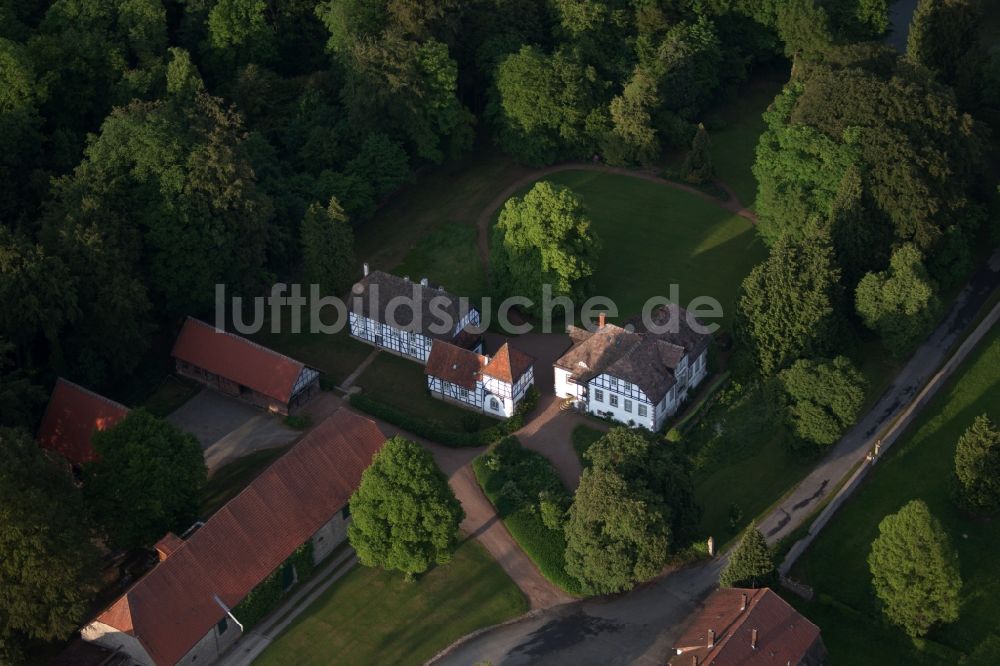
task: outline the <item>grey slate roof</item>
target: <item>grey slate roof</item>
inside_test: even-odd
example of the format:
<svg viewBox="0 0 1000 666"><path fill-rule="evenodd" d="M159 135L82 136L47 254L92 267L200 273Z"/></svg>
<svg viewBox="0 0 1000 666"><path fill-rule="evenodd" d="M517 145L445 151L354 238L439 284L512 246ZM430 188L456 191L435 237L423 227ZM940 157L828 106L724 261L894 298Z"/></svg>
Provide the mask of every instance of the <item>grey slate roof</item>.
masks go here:
<svg viewBox="0 0 1000 666"><path fill-rule="evenodd" d="M678 306L660 307L652 314L652 323L656 326L667 326L676 311L680 318L675 328L666 332L654 332L647 329L638 317L631 319L625 328L612 324L590 331L576 327L569 327L567 332L574 343L570 350L555 362L556 366L568 370L577 383L585 384L598 375L605 373L637 385L652 402L658 403L675 384L674 369L686 354L692 363L707 347L712 335L696 331L687 324L687 312Z"/></svg>
<svg viewBox="0 0 1000 666"><path fill-rule="evenodd" d="M390 323L403 330L413 333L419 333L431 338L449 341L453 339L453 327L467 314L476 308L466 303L464 307L459 298L435 285L422 286L420 282L416 282L378 270L373 270L356 284L351 293L350 310L381 323ZM403 299L393 312L394 323L387 320L390 302L398 298ZM451 328L446 331L442 330L442 312L449 319Z"/></svg>

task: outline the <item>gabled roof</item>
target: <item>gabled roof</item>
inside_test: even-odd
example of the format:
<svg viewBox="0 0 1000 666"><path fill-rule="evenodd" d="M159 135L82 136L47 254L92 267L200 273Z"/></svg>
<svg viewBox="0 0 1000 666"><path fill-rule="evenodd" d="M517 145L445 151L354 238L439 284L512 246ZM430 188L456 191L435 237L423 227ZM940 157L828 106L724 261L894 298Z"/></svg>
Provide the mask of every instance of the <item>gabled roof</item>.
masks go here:
<svg viewBox="0 0 1000 666"><path fill-rule="evenodd" d="M375 269L360 280L352 289L352 310L370 319L384 323L391 323L394 327L413 333L419 333L433 339L451 341L456 335L454 328L469 312L476 309L467 303L467 299L461 299L446 291L441 286L425 285ZM395 300L399 307L390 308L390 302ZM445 323L450 324L447 330L441 330Z"/></svg>
<svg viewBox="0 0 1000 666"><path fill-rule="evenodd" d="M497 352L482 370L482 374L487 375L512 385L533 366L534 358L512 347L508 343L504 343Z"/></svg>
<svg viewBox="0 0 1000 666"><path fill-rule="evenodd" d="M783 666L794 664L809 663L807 655L814 655L814 645L820 637L820 629L800 614L770 589L721 588L711 594L674 644L677 655L670 663L681 664L693 663L692 657L697 655L699 664L722 666L733 666L745 664ZM709 631L714 632L714 645L709 649ZM754 647L754 633L756 629L756 643Z"/></svg>
<svg viewBox="0 0 1000 666"><path fill-rule="evenodd" d="M188 316L171 353L173 357L235 382L280 402L287 403L296 392L305 385L300 379L310 380L318 373L300 362L234 334L218 330L213 326Z"/></svg>
<svg viewBox="0 0 1000 666"><path fill-rule="evenodd" d="M238 494L209 518L207 522L95 619L137 638L157 666L174 665L226 614L214 599L216 594L229 609L237 605L243 598L344 507L385 438L374 422L342 408L317 426Z"/></svg>
<svg viewBox="0 0 1000 666"><path fill-rule="evenodd" d="M697 331L688 323L686 310L677 306L660 307L651 313L651 324L668 330L648 330L639 317L630 320L625 328L609 323L592 331L571 326L566 330L574 344L564 355L555 361L556 366L569 371L578 383L585 384L598 375L605 373L637 385L653 403L658 403L675 384L674 370L685 356L692 360L698 357L707 347L711 339L710 334Z"/></svg>
<svg viewBox="0 0 1000 666"><path fill-rule="evenodd" d="M58 452L73 464L81 464L94 460L94 452L91 443L93 432L107 429L122 420L128 413L128 408L65 379L58 378L55 385L38 433L38 441L43 448Z"/></svg>
<svg viewBox="0 0 1000 666"><path fill-rule="evenodd" d="M436 377L469 390L475 390L482 368L489 359L474 352L437 339L433 344L425 366L425 374Z"/></svg>

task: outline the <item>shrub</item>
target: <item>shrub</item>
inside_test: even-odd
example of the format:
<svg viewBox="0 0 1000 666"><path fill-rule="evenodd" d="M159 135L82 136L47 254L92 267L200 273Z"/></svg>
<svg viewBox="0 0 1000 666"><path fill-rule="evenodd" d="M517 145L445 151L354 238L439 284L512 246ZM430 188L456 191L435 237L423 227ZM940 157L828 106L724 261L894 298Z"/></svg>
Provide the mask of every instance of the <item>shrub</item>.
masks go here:
<svg viewBox="0 0 1000 666"><path fill-rule="evenodd" d="M233 615L244 625L244 631L249 630L277 607L285 593L283 571L286 566L294 566L298 583L310 577L314 569L312 544L310 540L294 551L292 555L259 584L250 591L232 610Z"/></svg>
<svg viewBox="0 0 1000 666"><path fill-rule="evenodd" d="M527 390L515 410L515 415L523 417L528 415L536 409L539 401L540 395L536 387L532 385Z"/></svg>
<svg viewBox="0 0 1000 666"><path fill-rule="evenodd" d="M293 415L285 417L284 421L285 425L291 428L301 430L309 427L311 420L308 415Z"/></svg>
<svg viewBox="0 0 1000 666"><path fill-rule="evenodd" d="M499 441L491 452L474 459L473 469L483 491L493 504L511 535L549 581L568 592L576 594L581 593L580 584L565 571L565 539L561 526L570 497L552 464L541 454L523 448L514 436Z"/></svg>

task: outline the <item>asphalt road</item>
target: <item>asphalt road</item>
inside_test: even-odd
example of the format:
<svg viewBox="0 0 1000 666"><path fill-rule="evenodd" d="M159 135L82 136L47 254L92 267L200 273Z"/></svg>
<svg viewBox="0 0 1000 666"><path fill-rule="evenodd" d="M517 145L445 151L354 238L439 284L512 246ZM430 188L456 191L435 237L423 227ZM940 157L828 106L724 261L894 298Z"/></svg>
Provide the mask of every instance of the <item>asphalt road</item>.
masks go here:
<svg viewBox="0 0 1000 666"><path fill-rule="evenodd" d="M608 598L588 599L533 613L515 622L475 635L430 663L451 666L470 666L482 661L505 666L561 664L588 665L651 664L663 665L670 656L671 643L682 628L684 619L714 587L724 562L722 558L701 565L672 572L627 594ZM845 437L817 467L776 509L759 522L762 530L773 543L799 526L865 452L880 430L912 398L946 358L953 345L965 334L980 308L1000 283L1000 254L998 250L956 298L946 318L909 361L873 409Z"/></svg>

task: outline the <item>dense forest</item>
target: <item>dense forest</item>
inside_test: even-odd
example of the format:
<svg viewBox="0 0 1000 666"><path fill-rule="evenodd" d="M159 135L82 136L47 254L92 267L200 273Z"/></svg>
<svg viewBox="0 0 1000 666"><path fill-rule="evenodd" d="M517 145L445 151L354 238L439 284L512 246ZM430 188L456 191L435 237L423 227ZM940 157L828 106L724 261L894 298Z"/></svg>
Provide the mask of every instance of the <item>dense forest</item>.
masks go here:
<svg viewBox="0 0 1000 666"><path fill-rule="evenodd" d="M757 153L759 228L772 253L748 278L741 301L741 332L765 376L787 370L799 359L836 356L843 327L865 325L902 354L934 323L941 291L961 283L973 267L976 243L996 241L992 168L996 131L1000 129L1000 53L983 50L977 36L979 2L957 0L920 2L903 56L881 42L889 24L887 0L139 0L0 1L0 426L34 429L51 382L60 375L115 396L172 337L184 316L210 312L216 283L226 283L231 293L255 295L272 280L304 274L332 290L344 289L355 269L351 234L385 201L428 166L445 164L490 143L526 165L595 157L614 165L660 166L665 152L688 150L701 125L712 133L714 107L737 96L741 85L761 66L789 70L789 82L770 107ZM85 604L74 598L41 621L27 608L15 620L0 614L0 656L24 638L54 639L71 632ZM42 465L24 441L17 450L27 465Z"/></svg>

